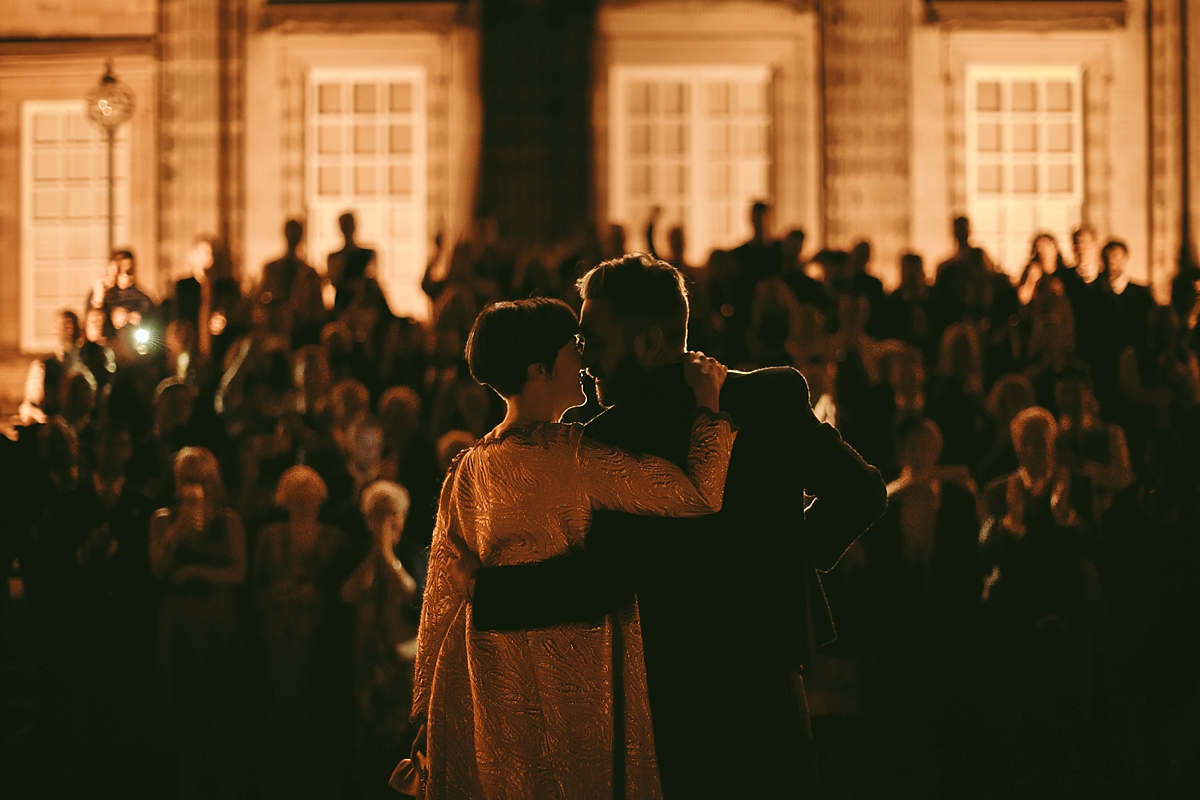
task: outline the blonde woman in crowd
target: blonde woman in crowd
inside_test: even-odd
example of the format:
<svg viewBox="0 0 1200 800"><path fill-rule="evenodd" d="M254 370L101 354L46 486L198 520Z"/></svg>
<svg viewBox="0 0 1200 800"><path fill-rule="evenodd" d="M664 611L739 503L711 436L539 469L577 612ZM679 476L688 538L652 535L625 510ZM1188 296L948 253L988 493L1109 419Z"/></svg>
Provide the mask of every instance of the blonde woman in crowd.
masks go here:
<svg viewBox="0 0 1200 800"><path fill-rule="evenodd" d="M408 490L396 483L382 480L370 484L363 492L359 506L372 536L371 550L341 587L341 598L355 609L353 648L360 773L365 797L385 792L387 778L399 757L406 752L414 734L409 722L412 704L413 662L416 654L418 613L414 604L419 594L418 584L395 555L410 507Z"/></svg>
<svg viewBox="0 0 1200 800"><path fill-rule="evenodd" d="M231 794L236 779L235 750L236 676L239 670L237 617L233 589L246 579L247 559L241 517L225 504L225 494L216 457L205 447L186 447L179 451L174 462L176 505L156 511L150 525L150 563L154 577L162 584L164 593L159 613L156 652L156 685L158 704L179 785L179 795L186 797Z"/></svg>
<svg viewBox="0 0 1200 800"><path fill-rule="evenodd" d="M255 552L253 582L259 615L259 628L266 655L268 712L267 775L268 795L291 798L327 796L320 750L312 733L313 703L316 693L316 657L320 632L326 615L332 567L344 541L340 529L319 522L318 513L329 495L324 480L309 466L294 466L285 471L278 482L274 503L286 511L288 520L267 525L261 532Z"/></svg>

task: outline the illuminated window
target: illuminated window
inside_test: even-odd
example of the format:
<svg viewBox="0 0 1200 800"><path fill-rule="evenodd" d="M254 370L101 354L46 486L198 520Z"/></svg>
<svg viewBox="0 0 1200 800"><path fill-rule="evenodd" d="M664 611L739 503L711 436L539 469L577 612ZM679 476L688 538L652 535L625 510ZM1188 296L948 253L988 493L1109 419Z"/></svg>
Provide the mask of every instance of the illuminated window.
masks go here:
<svg viewBox="0 0 1200 800"><path fill-rule="evenodd" d="M417 67L378 71L314 70L310 75L306 151L306 178L308 213L308 254L314 265L322 268L329 253L341 249L343 242L336 219L346 211L354 211L358 225L357 242L377 251L375 270L395 314L426 317L427 301L419 286L425 267L427 230L425 73Z"/></svg>
<svg viewBox="0 0 1200 800"><path fill-rule="evenodd" d="M663 235L671 228L682 224L688 243L687 260L702 264L712 249L733 247L750 237L749 204L769 197L770 137L769 72L761 67L616 67L612 71L610 117L610 219L626 226L631 246L638 247L650 209L658 205L664 210L659 230Z"/></svg>
<svg viewBox="0 0 1200 800"><path fill-rule="evenodd" d="M1056 234L1062 247L1080 220L1083 197L1082 108L1081 71L1074 67L1007 67L971 66L967 72L966 169L968 208L974 237L1009 274L1018 275L1028 259L1032 235L1043 230Z"/></svg>
<svg viewBox="0 0 1200 800"><path fill-rule="evenodd" d="M107 263L108 213L107 188L107 141L98 128L87 119L82 100L65 101L33 101L22 103L21 132L21 292L22 298L21 347L28 351L52 351L59 343L57 312L66 308L82 315L90 287L103 273ZM115 155L115 242L118 247L128 242L130 197L129 192L130 154L127 125L117 135Z"/></svg>

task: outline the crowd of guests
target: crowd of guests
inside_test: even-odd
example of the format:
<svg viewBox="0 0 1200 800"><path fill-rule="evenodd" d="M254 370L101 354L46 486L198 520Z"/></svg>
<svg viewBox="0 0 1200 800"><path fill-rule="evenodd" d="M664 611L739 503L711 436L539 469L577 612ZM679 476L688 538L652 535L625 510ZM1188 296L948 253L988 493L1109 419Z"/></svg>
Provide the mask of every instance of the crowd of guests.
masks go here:
<svg viewBox="0 0 1200 800"><path fill-rule="evenodd" d="M244 288L221 241L199 237L188 258L192 272L157 305L137 286L134 254L119 250L85 301L85 317L63 311L59 351L31 367L16 441L0 441L5 523L0 559L35 635L43 757L27 769L57 786L160 796L385 797L388 772L408 752L417 620L440 481L455 455L500 422L504 406L470 377L462 352L476 313L493 300L549 295L579 308L573 282L586 268L626 250L622 229L515 253L486 219L475 237L434 254L422 285L433 307L429 322L394 316L349 214L340 219L346 244L318 271L300 255L303 226L288 221L285 253ZM1200 508L1200 269L1181 268L1166 306L1128 277L1128 247L1077 230L1069 265L1050 233L1034 238L1028 263L1015 283L971 243L968 221L955 220L956 251L932 270L914 253L901 258L899 287L889 294L873 274L869 243L806 257L802 231L772 239L766 205L753 206L753 238L698 265L685 263L685 231L670 230L661 254L686 275L692 300L689 345L735 368L791 365L807 376L813 408L889 480L890 511L825 579L840 637L806 671L824 782L831 794L873 796L901 785L931 795L1025 796L1194 779L1198 696L1191 653L1197 641ZM653 251L661 233L652 217L645 233ZM594 398L572 418L597 414Z"/></svg>

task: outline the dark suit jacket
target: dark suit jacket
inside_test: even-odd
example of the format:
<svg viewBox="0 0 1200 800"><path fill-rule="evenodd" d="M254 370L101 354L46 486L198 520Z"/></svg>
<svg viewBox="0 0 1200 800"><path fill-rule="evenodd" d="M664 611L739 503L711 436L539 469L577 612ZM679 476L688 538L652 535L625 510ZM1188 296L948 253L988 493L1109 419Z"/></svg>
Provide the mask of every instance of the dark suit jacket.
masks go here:
<svg viewBox="0 0 1200 800"><path fill-rule="evenodd" d="M668 780L672 775L693 774L717 755L696 740L697 707L712 730L724 719L740 736L768 734L774 725L794 729L798 710L782 709L784 689L748 698L747 691L783 680L806 661L810 644L833 638L832 623L814 569L828 570L886 507L886 488L877 470L864 462L830 426L820 424L812 413L805 379L792 368L771 368L748 373L730 372L721 395L722 408L739 427L720 513L697 519L672 519L597 512L584 547L545 562L483 569L476 574L474 626L486 630L521 629L599 620L638 597L656 744L665 788L678 789L676 796L695 796ZM610 409L587 426L587 435L631 451L659 455L682 465L685 461L695 404L678 363L660 368L647 378L640 394ZM806 515L804 494L817 497Z"/></svg>

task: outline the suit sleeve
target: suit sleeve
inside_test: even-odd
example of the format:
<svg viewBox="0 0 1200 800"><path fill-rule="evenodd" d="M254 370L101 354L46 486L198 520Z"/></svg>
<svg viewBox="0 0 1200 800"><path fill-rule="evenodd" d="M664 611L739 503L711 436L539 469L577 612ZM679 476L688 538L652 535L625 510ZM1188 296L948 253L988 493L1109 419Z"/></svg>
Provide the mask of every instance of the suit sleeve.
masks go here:
<svg viewBox="0 0 1200 800"><path fill-rule="evenodd" d="M606 512L597 512L584 545L559 556L533 563L482 568L477 571L473 601L473 619L476 630L515 630L547 627L560 624L598 622L631 601L634 595L632 566L625 543L630 539L623 526L629 522L629 516Z"/></svg>
<svg viewBox="0 0 1200 800"><path fill-rule="evenodd" d="M866 462L840 435L831 425L820 423L809 406L807 383L799 373L792 370L786 391L789 406L804 408L800 414L781 412L794 420L788 432L793 438L799 475L805 493L816 498L806 511L804 525L807 551L812 566L822 571L830 571L855 540L883 515L887 506L886 486L878 470Z"/></svg>

